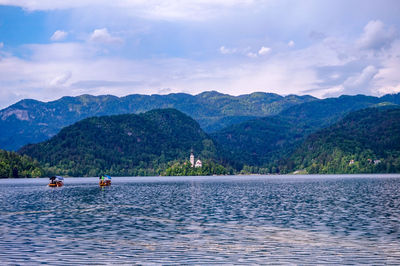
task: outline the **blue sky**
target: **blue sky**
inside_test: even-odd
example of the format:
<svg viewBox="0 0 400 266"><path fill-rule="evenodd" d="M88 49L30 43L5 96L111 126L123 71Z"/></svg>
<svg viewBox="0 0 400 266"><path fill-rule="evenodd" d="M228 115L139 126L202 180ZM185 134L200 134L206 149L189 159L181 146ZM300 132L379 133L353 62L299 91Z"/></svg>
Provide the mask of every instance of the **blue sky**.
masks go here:
<svg viewBox="0 0 400 266"><path fill-rule="evenodd" d="M334 1L306 0L299 1L271 0L186 0L161 1L157 0L17 0L0 0L0 109L24 98L30 98L47 101L67 95L95 94L110 94L121 96L136 93L147 94L181 92L196 94L210 89L234 95L250 93L255 91L274 92L282 95L293 94L309 94L319 97L327 97L350 94L382 95L388 93L400 92L400 17L400 1L338 0Z"/></svg>

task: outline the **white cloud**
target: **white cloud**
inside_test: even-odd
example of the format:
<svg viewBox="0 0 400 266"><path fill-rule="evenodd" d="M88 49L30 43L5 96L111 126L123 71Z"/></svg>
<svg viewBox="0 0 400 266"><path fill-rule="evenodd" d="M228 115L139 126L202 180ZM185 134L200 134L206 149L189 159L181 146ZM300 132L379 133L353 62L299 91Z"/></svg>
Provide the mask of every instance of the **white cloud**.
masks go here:
<svg viewBox="0 0 400 266"><path fill-rule="evenodd" d="M189 59L165 58L154 58L146 60L123 59L109 55L99 57L96 48L88 43L53 43L44 45L33 45L25 46L27 53L33 55L28 59L22 59L11 56L0 61L0 79L9 93L19 91L18 98L32 98L42 100L52 100L67 95L78 95L86 93L97 95L102 94L113 94L119 96L135 93L142 93L146 94L157 93L163 88L171 88L171 92L181 92L198 93L204 90L217 90L222 92L236 95L258 91L265 91L283 94L300 93L307 88L312 88L318 81L315 71L315 67L322 64L332 65L340 63L335 52L319 44L308 48L274 53L268 61L252 60L243 61L243 58L234 56L228 59L231 63L227 64L226 58L216 58L198 61ZM236 50L243 56L257 56L257 53L252 53L249 48ZM313 95L319 96L323 93L313 93Z"/></svg>
<svg viewBox="0 0 400 266"><path fill-rule="evenodd" d="M259 54L260 55L262 56L268 54L271 50L271 48L262 46L258 51L259 52L252 51L251 47L241 48L228 48L224 46L221 46L219 50L221 54L227 55L230 54L238 54L244 56L246 56L252 58L257 58Z"/></svg>
<svg viewBox="0 0 400 266"><path fill-rule="evenodd" d="M95 43L114 44L118 44L123 43L123 39L121 38L112 36L108 31L107 28L103 28L101 29L95 29L89 38L90 41Z"/></svg>
<svg viewBox="0 0 400 266"><path fill-rule="evenodd" d="M252 52L248 52L246 55L251 58L257 58L257 54Z"/></svg>
<svg viewBox="0 0 400 266"><path fill-rule="evenodd" d="M221 54L233 54L237 52L237 49L235 48L226 48L225 46L221 46L219 50Z"/></svg>
<svg viewBox="0 0 400 266"><path fill-rule="evenodd" d="M394 86L390 86L379 88L378 91L379 95L391 94L400 93L400 84L398 84Z"/></svg>
<svg viewBox="0 0 400 266"><path fill-rule="evenodd" d="M287 45L290 47L294 47L295 46L295 42L292 40L290 41L289 41Z"/></svg>
<svg viewBox="0 0 400 266"><path fill-rule="evenodd" d="M63 85L71 78L72 74L70 71L68 71L66 72L61 74L52 79L49 84L51 86L59 86Z"/></svg>
<svg viewBox="0 0 400 266"><path fill-rule="evenodd" d="M90 49L84 46L90 44L62 43L55 43L44 45L31 45L25 47L34 55L29 59L22 59L11 56L0 61L0 79L9 95L18 90L17 99L26 98L32 98L40 100L52 100L67 95L78 95L86 93L97 95L102 94L112 94L120 96L135 93L142 93L146 94L157 93L163 88L171 88L171 92L181 92L198 93L204 90L215 90L236 95L256 91L271 91L279 93L295 93L297 88L302 88L309 85L310 80L314 81L312 70L302 63L297 64L288 64L287 61L290 57L283 59L276 58L270 62L261 62L254 60L243 63L241 57L232 57L232 64L227 65L225 61L217 58L205 61L172 58L160 59L138 60L123 59L114 57L100 57L90 54ZM286 81L290 75L290 82ZM66 54L61 53L66 50Z"/></svg>
<svg viewBox="0 0 400 266"><path fill-rule="evenodd" d="M0 42L0 48L1 50L4 46L4 43L2 42Z"/></svg>
<svg viewBox="0 0 400 266"><path fill-rule="evenodd" d="M7 5L18 6L26 9L30 11L43 10L69 9L80 8L96 8L107 9L116 8L128 11L136 16L144 17L149 19L176 20L202 20L219 16L230 9L240 7L242 8L255 5L259 6L264 4L263 1L251 0L195 0L191 1L171 0L167 1L157 0L116 0L112 1L106 0L42 0L38 1L26 0L0 0L0 4Z"/></svg>
<svg viewBox="0 0 400 266"><path fill-rule="evenodd" d="M54 32L50 39L53 41L59 41L63 40L67 37L68 33L64 31L60 30L58 30Z"/></svg>
<svg viewBox="0 0 400 266"><path fill-rule="evenodd" d="M268 54L271 50L271 48L262 46L258 52L259 55L264 55Z"/></svg>
<svg viewBox="0 0 400 266"><path fill-rule="evenodd" d="M3 99L35 98L41 100L52 100L65 95L94 94L112 94L120 96L135 93L149 94L163 92L163 88L170 88L170 92L181 92L198 93L204 90L215 90L235 95L257 91L264 91L285 94L295 93L302 94L306 92L318 97L331 93L336 96L342 93L351 94L363 93L372 94L397 91L400 83L398 72L400 68L400 42L394 39L389 46L376 54L354 46L354 39L345 39L341 36L330 36L319 42L313 42L308 46L303 43L295 49L287 49L286 42L273 46L273 53L266 47L258 48L266 41L240 42L225 40L229 46L214 45L214 52L233 56L202 57L201 60L176 58L167 55L148 59L116 56L112 53L105 54L101 51L104 47L95 43L119 43L123 40L115 36L122 36L121 31L116 34L103 28L95 30L80 43L58 42L47 44L38 44L24 45L18 49L18 54L30 55L23 58L4 53L0 62L0 77ZM261 57L266 51L269 60L253 60L245 57ZM333 68L319 76L318 68ZM348 68L349 62L356 62Z"/></svg>
<svg viewBox="0 0 400 266"><path fill-rule="evenodd" d="M19 100L23 98L22 97L14 92L13 91L4 89L5 90L0 90L0 109L2 109Z"/></svg>
<svg viewBox="0 0 400 266"><path fill-rule="evenodd" d="M358 46L362 49L378 50L389 47L396 37L396 33L394 28L389 28L385 27L384 23L379 20L375 20L369 22L364 28L364 32L357 42Z"/></svg>
<svg viewBox="0 0 400 266"><path fill-rule="evenodd" d="M378 70L375 66L369 65L362 70L362 72L354 76L352 76L346 79L346 80L343 84L343 93L352 95L357 94L369 94L371 93L370 89L371 85L370 83L378 72Z"/></svg>
<svg viewBox="0 0 400 266"><path fill-rule="evenodd" d="M382 57L381 61L381 66L377 75L375 76L376 90L379 95L387 93L395 93L399 92L400 77L398 73L400 68L400 40L396 40L391 45L390 49L385 50L381 57Z"/></svg>
<svg viewBox="0 0 400 266"><path fill-rule="evenodd" d="M62 62L75 60L79 61L86 60L90 58L94 58L99 53L99 49L91 45L86 45L85 43L63 42L61 43L57 42L44 45L42 44L36 44L26 45L22 47L27 50L32 54L30 60L34 62Z"/></svg>

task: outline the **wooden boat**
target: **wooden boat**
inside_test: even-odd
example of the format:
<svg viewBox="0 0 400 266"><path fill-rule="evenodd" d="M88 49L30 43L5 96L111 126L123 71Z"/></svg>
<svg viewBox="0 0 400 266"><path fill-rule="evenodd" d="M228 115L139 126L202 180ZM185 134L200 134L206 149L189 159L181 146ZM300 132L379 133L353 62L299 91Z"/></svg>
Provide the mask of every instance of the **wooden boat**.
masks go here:
<svg viewBox="0 0 400 266"><path fill-rule="evenodd" d="M111 185L111 177L107 175L103 175L99 177L100 181L99 182L100 187L109 186Z"/></svg>
<svg viewBox="0 0 400 266"><path fill-rule="evenodd" d="M50 187L62 187L64 185L63 180L64 182L64 178L60 176L53 176L48 179L50 179L50 183L47 185Z"/></svg>

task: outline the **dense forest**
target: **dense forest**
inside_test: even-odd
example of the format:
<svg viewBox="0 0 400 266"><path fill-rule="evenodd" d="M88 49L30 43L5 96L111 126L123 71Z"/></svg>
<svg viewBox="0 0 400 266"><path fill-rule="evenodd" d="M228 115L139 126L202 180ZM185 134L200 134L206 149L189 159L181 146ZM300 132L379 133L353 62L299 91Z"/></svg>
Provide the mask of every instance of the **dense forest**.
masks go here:
<svg viewBox="0 0 400 266"><path fill-rule="evenodd" d="M281 167L281 172L290 172L294 170L304 169L309 173L313 174L320 173L326 174L337 173L391 173L400 172L400 108L370 108L351 113L342 120L327 128L310 135L307 139L285 162Z"/></svg>
<svg viewBox="0 0 400 266"><path fill-rule="evenodd" d="M261 168L263 172L275 173L279 172L278 166L281 159L289 157L294 150L305 140L308 135L318 130L331 125L351 112L372 106L387 105L387 102L380 102L383 100L393 100L391 104L400 103L400 93L391 97L387 96L380 98L362 95L352 96L342 96L338 98L330 98L322 100L309 102L293 106L283 111L279 115L265 117L251 120L227 127L210 135L216 142L223 148L227 161L237 169L242 169L246 166L251 166L255 169Z"/></svg>
<svg viewBox="0 0 400 266"><path fill-rule="evenodd" d="M44 102L28 99L20 101L0 111L0 127L8 129L0 132L0 147L7 150L17 150L28 143L32 144L47 140L56 134L63 128L83 119L93 116L100 116L137 113L164 108L174 108L194 118L207 133L215 131L230 125L238 123L257 117L277 114L288 107L318 99L310 96L300 96L294 95L282 96L271 93L256 92L251 94L235 96L210 91L195 95L180 93L161 95L141 95L137 94L120 97L109 95L96 96L88 95L83 95L75 97L64 97L58 100L50 102Z"/></svg>
<svg viewBox="0 0 400 266"><path fill-rule="evenodd" d="M198 123L188 116L174 109L159 109L137 115L133 114L96 117L85 119L65 128L59 133L48 141L39 144L27 145L18 152L37 158L47 171L62 175L75 176L97 176L103 173L118 176L158 175L165 171L171 161L188 158L191 150L195 151L197 156L203 159L215 160L217 156L217 150L213 142L201 128Z"/></svg>
<svg viewBox="0 0 400 266"><path fill-rule="evenodd" d="M24 178L35 177L39 177L43 176L44 172L37 161L27 156L26 155L22 156L14 152L4 151L6 150L0 150L0 178L18 178L22 177Z"/></svg>

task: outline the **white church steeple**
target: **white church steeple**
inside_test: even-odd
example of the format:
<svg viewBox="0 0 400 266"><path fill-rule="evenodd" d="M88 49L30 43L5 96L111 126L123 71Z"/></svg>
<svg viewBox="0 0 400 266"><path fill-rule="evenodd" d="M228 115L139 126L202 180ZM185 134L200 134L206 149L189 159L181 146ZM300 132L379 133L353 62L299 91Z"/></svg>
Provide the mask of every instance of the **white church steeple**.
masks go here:
<svg viewBox="0 0 400 266"><path fill-rule="evenodd" d="M193 151L191 151L190 158L191 167L194 167L195 163L195 161Z"/></svg>

